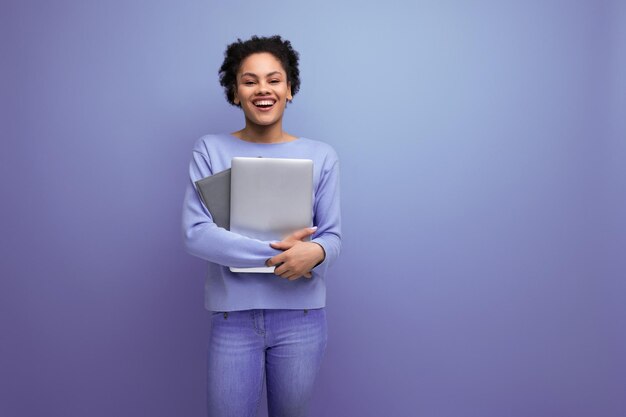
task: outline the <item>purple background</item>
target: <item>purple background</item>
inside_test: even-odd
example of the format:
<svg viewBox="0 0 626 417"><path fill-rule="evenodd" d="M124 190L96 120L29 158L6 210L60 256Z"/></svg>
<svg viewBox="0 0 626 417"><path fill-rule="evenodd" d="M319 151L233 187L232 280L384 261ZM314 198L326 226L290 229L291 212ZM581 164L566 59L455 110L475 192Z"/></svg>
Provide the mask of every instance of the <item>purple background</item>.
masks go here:
<svg viewBox="0 0 626 417"><path fill-rule="evenodd" d="M2 253L0 291L0 416L204 416L206 347L210 320L203 308L204 262L185 253L181 240L180 217L191 147L200 134L235 131L244 125L240 111L226 104L216 76L225 46L240 36L282 34L301 52L302 89L286 112L285 127L288 132L332 143L342 160L343 251L328 278L329 344L313 403L312 416L503 417L626 416L625 268L618 256L625 246L626 5L619 1L442 1L324 2L24 1L3 2L0 13L2 117L0 164Z"/></svg>

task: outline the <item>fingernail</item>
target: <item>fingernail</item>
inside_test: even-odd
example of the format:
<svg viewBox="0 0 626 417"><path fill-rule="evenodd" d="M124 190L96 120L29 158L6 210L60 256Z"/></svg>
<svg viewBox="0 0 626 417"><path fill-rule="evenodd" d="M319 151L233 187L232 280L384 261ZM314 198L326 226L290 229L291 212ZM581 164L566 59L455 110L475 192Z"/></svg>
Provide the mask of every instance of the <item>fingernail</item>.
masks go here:
<svg viewBox="0 0 626 417"><path fill-rule="evenodd" d="M316 226L311 227L312 230L315 230L319 227Z"/></svg>

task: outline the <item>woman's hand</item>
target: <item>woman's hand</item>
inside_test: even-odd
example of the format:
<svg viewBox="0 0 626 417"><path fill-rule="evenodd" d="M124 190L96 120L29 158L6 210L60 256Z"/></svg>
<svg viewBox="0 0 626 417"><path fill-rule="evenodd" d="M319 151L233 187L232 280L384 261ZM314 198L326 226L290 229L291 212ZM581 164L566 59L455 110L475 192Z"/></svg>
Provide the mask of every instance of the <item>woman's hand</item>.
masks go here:
<svg viewBox="0 0 626 417"><path fill-rule="evenodd" d="M266 261L267 266L279 265L275 269L274 274L290 280L294 280L304 276L308 279L312 277L310 270L323 260L325 256L324 250L319 244L311 242L301 242L302 239L314 233L316 228L304 228L293 233L280 242L270 244L273 248L284 250L284 252L271 258Z"/></svg>

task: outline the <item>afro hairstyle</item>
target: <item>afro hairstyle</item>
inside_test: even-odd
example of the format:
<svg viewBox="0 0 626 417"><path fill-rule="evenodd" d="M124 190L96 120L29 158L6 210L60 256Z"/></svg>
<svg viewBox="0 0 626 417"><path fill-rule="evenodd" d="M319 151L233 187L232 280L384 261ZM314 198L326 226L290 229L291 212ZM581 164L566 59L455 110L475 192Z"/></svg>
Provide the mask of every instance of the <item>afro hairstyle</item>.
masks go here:
<svg viewBox="0 0 626 417"><path fill-rule="evenodd" d="M293 97L299 91L300 81L298 64L299 56L298 52L294 50L289 40L283 40L278 34L270 37L260 37L253 35L249 40L243 41L238 38L237 41L228 45L224 54L225 58L219 70L220 83L224 90L227 101L234 106L241 107L241 104L234 104L234 95L237 85L236 76L244 59L250 55L255 53L266 52L270 53L280 61L287 76L287 80L291 86L291 92Z"/></svg>

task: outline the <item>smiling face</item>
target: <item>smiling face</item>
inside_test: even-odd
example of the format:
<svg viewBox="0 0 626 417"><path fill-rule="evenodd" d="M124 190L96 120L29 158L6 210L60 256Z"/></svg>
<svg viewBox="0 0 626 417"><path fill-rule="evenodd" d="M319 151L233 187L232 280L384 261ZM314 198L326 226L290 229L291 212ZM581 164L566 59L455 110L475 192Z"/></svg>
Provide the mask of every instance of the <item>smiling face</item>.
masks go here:
<svg viewBox="0 0 626 417"><path fill-rule="evenodd" d="M234 103L240 105L248 123L264 126L269 126L281 122L287 100L292 100L291 88L287 80L286 73L280 61L271 53L264 52L252 54L242 61L236 79L237 84L234 95Z"/></svg>

